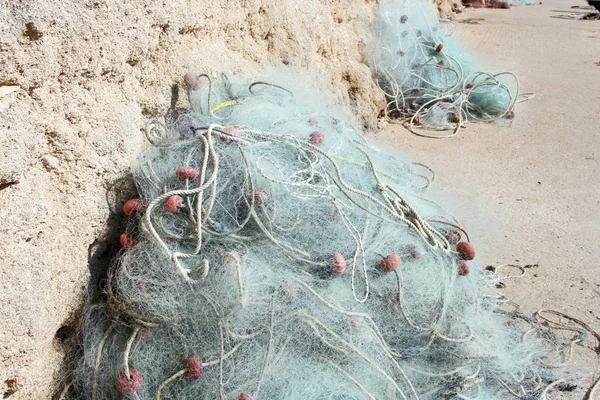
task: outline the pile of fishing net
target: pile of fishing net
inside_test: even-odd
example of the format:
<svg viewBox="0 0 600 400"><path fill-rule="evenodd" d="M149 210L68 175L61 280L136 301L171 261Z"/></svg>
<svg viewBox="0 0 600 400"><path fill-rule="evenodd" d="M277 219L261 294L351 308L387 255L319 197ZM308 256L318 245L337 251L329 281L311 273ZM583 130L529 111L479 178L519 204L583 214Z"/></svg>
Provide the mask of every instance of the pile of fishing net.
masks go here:
<svg viewBox="0 0 600 400"><path fill-rule="evenodd" d="M375 21L374 44L371 56L371 66L375 80L384 92L388 101L385 111L385 117L401 120L410 131L419 135L437 138L454 136L469 121L483 121L488 122L513 119L515 115L514 109L519 95L519 82L511 72L492 74L479 71L479 64L470 56L450 36L454 25L439 20L435 9L429 0L391 0L381 4Z"/></svg>
<svg viewBox="0 0 600 400"><path fill-rule="evenodd" d="M191 107L188 111L155 122L146 130L150 144L140 155L133 173L140 197L127 201L122 209L130 218L129 230L120 237L124 249L109 274L105 301L89 305L83 322L83 355L73 378L74 398L295 400L422 399L502 399L508 396L543 396L558 383L545 369L563 360L563 348L553 334L535 320L524 317L495 291L501 272L482 269L473 261L475 250L466 232L424 192L432 180L429 171L366 139L348 118L329 106L314 87L298 78L232 84L225 76L213 83L206 76L186 75Z"/></svg>
<svg viewBox="0 0 600 400"><path fill-rule="evenodd" d="M542 1L538 0L507 0L508 4L512 6L516 6L533 5L537 5L542 4Z"/></svg>

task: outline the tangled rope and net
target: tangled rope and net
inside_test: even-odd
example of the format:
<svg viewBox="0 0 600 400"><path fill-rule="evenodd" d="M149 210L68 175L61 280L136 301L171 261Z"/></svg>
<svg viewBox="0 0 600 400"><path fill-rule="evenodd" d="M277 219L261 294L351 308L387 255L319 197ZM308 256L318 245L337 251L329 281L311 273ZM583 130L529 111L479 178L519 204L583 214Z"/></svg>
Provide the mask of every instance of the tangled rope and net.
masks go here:
<svg viewBox="0 0 600 400"><path fill-rule="evenodd" d="M435 138L445 138L454 136L470 121L492 122L502 120L512 120L515 116L515 105L534 96L529 93L519 96L519 82L516 76L509 72L494 74L477 71L477 62L466 54L451 37L454 25L446 21L440 21L431 3L425 0L390 0L381 5L375 22L374 43L371 58L373 76L388 100L384 113L385 118L401 121L408 130L420 136Z"/></svg>
<svg viewBox="0 0 600 400"><path fill-rule="evenodd" d="M537 319L516 317L519 312L495 291L501 272L482 270L470 264L476 252L463 228L423 192L434 179L421 165L403 161L398 155L365 140L348 119L322 105L308 86L286 87L261 81L249 85L232 83L224 75L217 86L204 75L188 75L185 80L192 106L189 112L152 123L146 131L152 146L141 154L133 175L140 195L123 206L131 222L121 237L123 251L107 278L106 301L88 306L83 328L83 355L72 385L76 398L193 399L486 399L543 398L563 381L548 378L547 370L562 362L574 342L560 343Z"/></svg>

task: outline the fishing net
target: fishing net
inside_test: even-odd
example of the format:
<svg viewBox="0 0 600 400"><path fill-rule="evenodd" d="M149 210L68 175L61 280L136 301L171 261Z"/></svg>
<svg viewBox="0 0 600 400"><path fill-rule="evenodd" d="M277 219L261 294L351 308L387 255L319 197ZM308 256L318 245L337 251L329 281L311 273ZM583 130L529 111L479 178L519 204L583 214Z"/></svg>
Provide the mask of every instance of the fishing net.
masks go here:
<svg viewBox="0 0 600 400"><path fill-rule="evenodd" d="M83 322L83 355L74 376L74 398L109 399L346 399L501 399L513 396L543 396L558 382L548 374L548 368L563 361L573 338L566 346L534 319L519 314L517 308L496 293L495 286L512 266L487 271L474 263L475 251L466 232L425 191L433 179L430 170L366 139L349 118L329 106L315 87L297 78L233 84L224 76L215 84L205 76L186 75L192 107L186 112L153 122L146 131L151 145L141 153L133 173L140 197L126 202L123 209L130 218L129 230L120 237L123 250L109 274L105 301L89 305Z"/></svg>
<svg viewBox="0 0 600 400"><path fill-rule="evenodd" d="M385 117L402 120L410 131L419 135L438 138L454 136L469 121L483 121L488 122L513 119L515 115L514 109L519 93L519 82L512 73L506 72L495 74L481 72L477 61L467 54L450 36L453 30L453 24L439 21L435 8L429 0L393 0L381 4L375 23L374 44L371 59L371 66L375 80L384 92L388 101L385 111Z"/></svg>
<svg viewBox="0 0 600 400"><path fill-rule="evenodd" d="M512 6L535 5L538 5L543 3L539 0L509 0L506 2Z"/></svg>

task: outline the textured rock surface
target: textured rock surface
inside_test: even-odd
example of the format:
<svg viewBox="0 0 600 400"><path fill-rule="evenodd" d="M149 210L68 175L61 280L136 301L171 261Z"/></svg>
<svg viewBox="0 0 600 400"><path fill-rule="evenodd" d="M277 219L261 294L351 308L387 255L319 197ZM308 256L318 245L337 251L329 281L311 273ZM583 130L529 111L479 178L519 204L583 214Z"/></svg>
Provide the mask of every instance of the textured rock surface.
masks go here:
<svg viewBox="0 0 600 400"><path fill-rule="evenodd" d="M0 98L0 232L0 296L2 325L0 329L0 395L14 399L45 399L55 392L66 345L76 330L76 318L90 274L89 267L106 264L111 248L118 244L118 236L107 234L107 221L118 222L120 206L131 190L125 178L136 152L144 143L141 130L147 118L164 113L176 99L172 86L178 84L188 69L215 75L222 71L238 75L252 76L271 66L287 65L313 71L338 100L350 104L360 123L374 128L382 97L375 87L361 51L368 46L368 29L376 2L351 0L261 2L257 1L195 0L145 1L89 0L41 1L27 0L18 2L0 1L0 86L20 84L21 90Z"/></svg>
<svg viewBox="0 0 600 400"><path fill-rule="evenodd" d="M433 0L433 1L437 8L441 18L452 18L455 12L463 9L463 6L461 0Z"/></svg>

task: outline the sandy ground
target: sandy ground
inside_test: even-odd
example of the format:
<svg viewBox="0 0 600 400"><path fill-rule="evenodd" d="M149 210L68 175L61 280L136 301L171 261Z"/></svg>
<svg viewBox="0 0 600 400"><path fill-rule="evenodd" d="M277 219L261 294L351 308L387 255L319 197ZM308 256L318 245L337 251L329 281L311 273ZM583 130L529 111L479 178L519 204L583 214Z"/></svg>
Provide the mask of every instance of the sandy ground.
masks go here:
<svg viewBox="0 0 600 400"><path fill-rule="evenodd" d="M600 216L598 212L600 201L600 22L567 20L551 18L552 10L569 10L571 5L585 5L580 1L545 0L543 5L515 7L509 10L472 10L458 18L485 18L479 25L458 23L455 35L462 45L481 61L489 72L500 72L499 66L518 75L524 92L535 92L535 99L519 105L517 119L510 128L488 124L471 124L455 138L439 140L416 137L398 125L390 126L384 134L386 140L409 155L413 160L425 163L436 171L436 189L454 199L449 205L467 226L480 255L480 266L514 263L519 265L538 264L538 268L531 268L523 278L506 281L507 287L501 291L522 306L528 315L542 307L558 310L581 319L600 333ZM586 377L580 384L589 386L600 373L600 358L592 350L593 340L582 346L576 346L572 369L582 371ZM582 399L587 387L579 387L575 392L554 394L555 399Z"/></svg>

